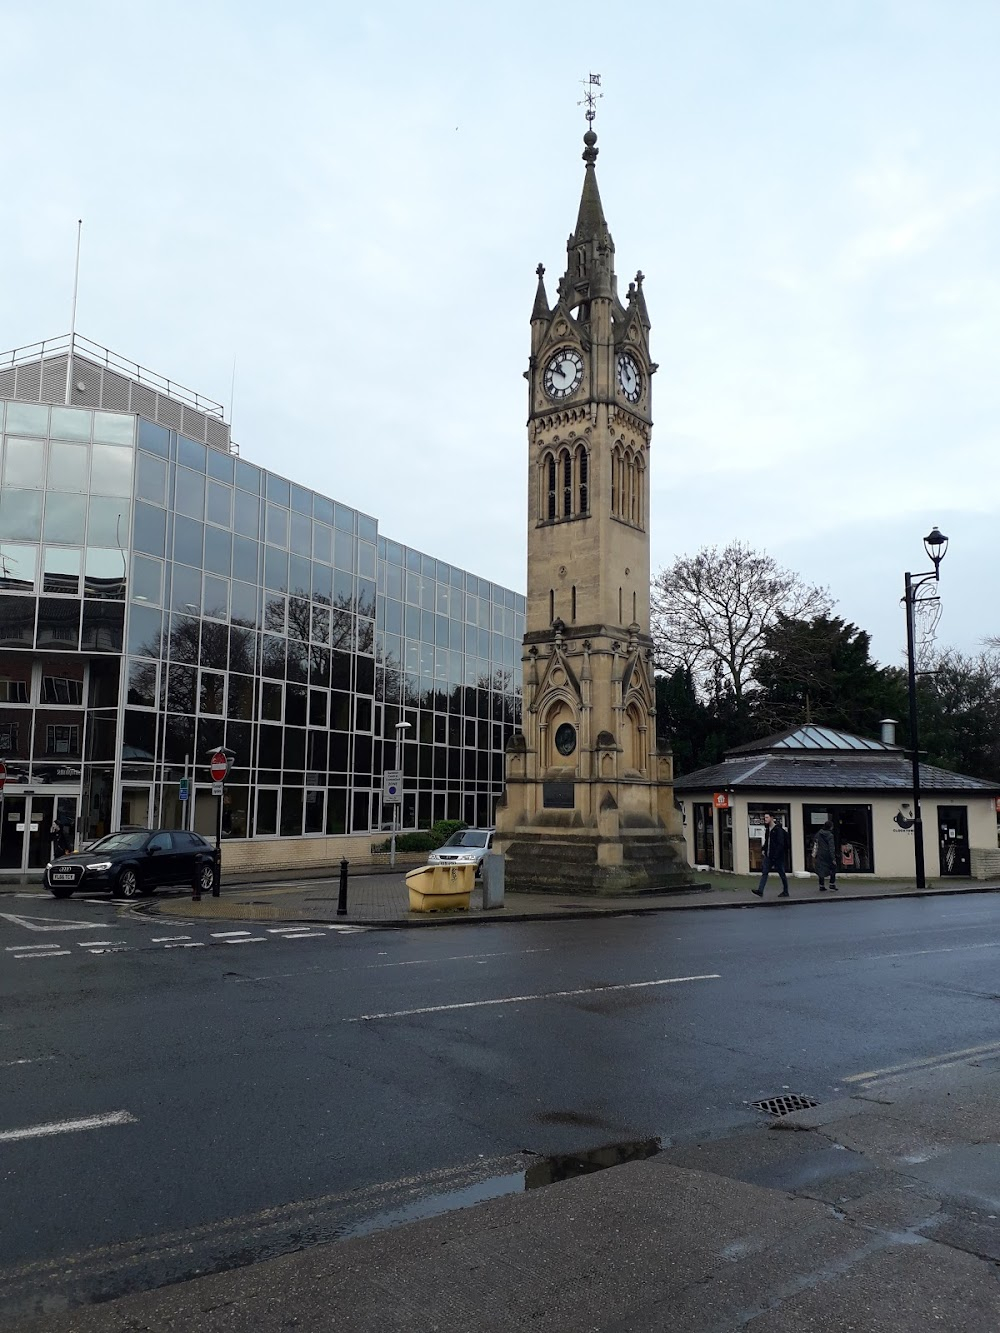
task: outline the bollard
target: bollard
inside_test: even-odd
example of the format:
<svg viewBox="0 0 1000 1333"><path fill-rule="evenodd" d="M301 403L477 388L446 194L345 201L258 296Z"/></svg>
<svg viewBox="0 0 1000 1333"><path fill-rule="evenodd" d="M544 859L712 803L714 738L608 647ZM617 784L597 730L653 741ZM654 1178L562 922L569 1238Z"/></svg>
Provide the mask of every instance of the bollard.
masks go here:
<svg viewBox="0 0 1000 1333"><path fill-rule="evenodd" d="M346 858L341 860L340 865L340 879L338 899L337 914L339 916L347 915L347 894L349 862Z"/></svg>

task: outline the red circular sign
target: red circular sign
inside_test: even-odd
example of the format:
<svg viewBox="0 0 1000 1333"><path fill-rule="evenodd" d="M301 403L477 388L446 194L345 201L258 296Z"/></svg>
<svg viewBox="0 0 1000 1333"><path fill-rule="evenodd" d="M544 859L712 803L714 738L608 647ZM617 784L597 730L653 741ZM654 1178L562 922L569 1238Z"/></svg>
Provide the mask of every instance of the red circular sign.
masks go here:
<svg viewBox="0 0 1000 1333"><path fill-rule="evenodd" d="M0 760L0 790L2 790L6 779L7 772L5 763Z"/></svg>
<svg viewBox="0 0 1000 1333"><path fill-rule="evenodd" d="M222 751L218 751L213 754L210 765L210 769L211 775L214 781L219 782L224 781L228 772L228 764L226 755Z"/></svg>

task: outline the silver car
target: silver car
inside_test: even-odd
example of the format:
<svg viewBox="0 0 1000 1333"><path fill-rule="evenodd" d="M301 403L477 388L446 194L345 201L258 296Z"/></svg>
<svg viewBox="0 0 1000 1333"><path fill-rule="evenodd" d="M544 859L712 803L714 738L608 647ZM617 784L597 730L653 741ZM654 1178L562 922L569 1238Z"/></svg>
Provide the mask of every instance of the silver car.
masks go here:
<svg viewBox="0 0 1000 1333"><path fill-rule="evenodd" d="M449 865L474 864L476 876L480 876L483 856L491 849L494 833L494 829L466 828L455 833L439 848L429 854L428 865Z"/></svg>

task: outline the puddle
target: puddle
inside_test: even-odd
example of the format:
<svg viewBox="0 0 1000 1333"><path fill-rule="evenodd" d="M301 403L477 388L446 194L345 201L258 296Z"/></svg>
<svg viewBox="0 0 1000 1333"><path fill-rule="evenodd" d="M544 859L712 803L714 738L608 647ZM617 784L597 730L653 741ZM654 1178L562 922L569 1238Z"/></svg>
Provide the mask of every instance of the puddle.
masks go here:
<svg viewBox="0 0 1000 1333"><path fill-rule="evenodd" d="M645 1160L657 1154L661 1149L661 1140L657 1137L646 1139L606 1145L576 1154L554 1155L541 1159L526 1169L523 1187L527 1190L542 1187L633 1161Z"/></svg>
<svg viewBox="0 0 1000 1333"><path fill-rule="evenodd" d="M653 1138L605 1145L578 1153L548 1156L535 1161L523 1171L489 1177L460 1188L421 1198L403 1206L371 1215L337 1232L337 1239L348 1239L461 1210L487 1200L535 1189L630 1162L648 1159L661 1151L661 1139Z"/></svg>

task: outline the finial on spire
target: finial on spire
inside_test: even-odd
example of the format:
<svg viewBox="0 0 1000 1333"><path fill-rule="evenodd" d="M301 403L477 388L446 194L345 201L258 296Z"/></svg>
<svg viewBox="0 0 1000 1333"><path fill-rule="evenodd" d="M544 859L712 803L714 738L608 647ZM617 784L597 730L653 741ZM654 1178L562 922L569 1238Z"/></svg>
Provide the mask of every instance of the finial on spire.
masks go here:
<svg viewBox="0 0 1000 1333"><path fill-rule="evenodd" d="M545 270L544 264L540 262L536 268L536 274L540 279L544 276Z"/></svg>
<svg viewBox="0 0 1000 1333"><path fill-rule="evenodd" d="M585 116L588 123L588 129L584 136L585 149L582 157L589 167L594 165L599 150L596 148L597 136L592 127L596 114L596 101L603 97L603 92L594 91L601 87L601 74L590 73L587 80L582 81L584 89L584 96L578 104L586 107Z"/></svg>

